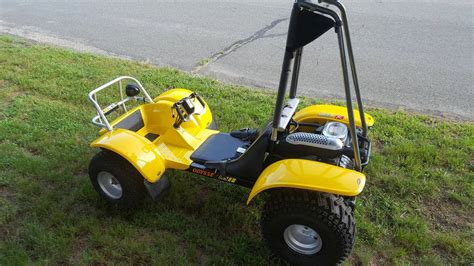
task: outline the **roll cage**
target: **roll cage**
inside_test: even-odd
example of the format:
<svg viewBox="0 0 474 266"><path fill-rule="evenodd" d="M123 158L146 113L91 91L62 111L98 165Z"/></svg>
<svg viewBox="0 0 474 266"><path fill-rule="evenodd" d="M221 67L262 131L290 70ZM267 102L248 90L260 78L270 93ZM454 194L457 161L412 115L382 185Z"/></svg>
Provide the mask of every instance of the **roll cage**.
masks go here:
<svg viewBox="0 0 474 266"><path fill-rule="evenodd" d="M285 51L280 78L276 103L272 126L271 141L275 142L278 138L278 134L286 129L292 117L296 110L299 101L296 97L301 60L304 46L315 40L333 27L337 36L344 84L346 104L348 111L350 136L352 140L352 146L354 153L355 169L360 172L363 166L368 162L361 162L361 155L359 147L359 141L354 116L346 54L348 55L351 72L362 128L361 139L366 140L368 130L361 98L353 52L351 42L349 28L345 8L342 3L336 0L321 0L317 3L308 2L307 0L296 0L291 14ZM289 93L289 100L284 107L284 101L290 74L292 72ZM339 11L339 13L329 7L333 6ZM321 4L327 4L328 8L321 5Z"/></svg>

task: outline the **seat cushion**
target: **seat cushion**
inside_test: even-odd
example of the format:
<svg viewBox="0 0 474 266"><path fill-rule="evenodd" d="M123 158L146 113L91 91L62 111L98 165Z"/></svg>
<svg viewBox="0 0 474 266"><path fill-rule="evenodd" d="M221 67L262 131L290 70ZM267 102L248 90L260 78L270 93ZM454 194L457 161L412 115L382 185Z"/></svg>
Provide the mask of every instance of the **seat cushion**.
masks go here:
<svg viewBox="0 0 474 266"><path fill-rule="evenodd" d="M219 133L209 137L204 143L200 145L196 151L192 154L190 158L195 162L202 164L209 161L222 161L228 159L232 159L237 157L241 154L237 152L238 147L247 148L250 143L233 137L231 135L224 133Z"/></svg>

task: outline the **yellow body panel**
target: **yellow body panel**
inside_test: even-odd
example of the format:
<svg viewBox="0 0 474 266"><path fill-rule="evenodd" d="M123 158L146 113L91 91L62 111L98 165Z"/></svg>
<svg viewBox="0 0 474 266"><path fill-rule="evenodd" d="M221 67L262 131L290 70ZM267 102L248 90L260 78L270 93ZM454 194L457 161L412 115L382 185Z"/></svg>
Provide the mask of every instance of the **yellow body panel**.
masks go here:
<svg viewBox="0 0 474 266"><path fill-rule="evenodd" d="M193 92L183 89L173 89L163 93L154 99L155 103L147 103L139 106L131 110L111 122L112 127L117 124L138 109L140 109L145 126L136 132L118 128L114 128L110 133L103 129L99 133L99 138L92 142L91 146L110 150L118 154L135 166L145 179L152 183L157 181L164 172L166 168L181 169L182 170L187 169L192 162L190 158L191 154L210 136L219 132L206 128L212 123L212 114L206 102L204 107L196 99L193 103L195 106L195 113L189 117L189 121L183 122L178 129L173 126L176 116L173 119L172 107L174 103L190 95ZM149 133L160 135L157 139L152 142L144 137Z"/></svg>
<svg viewBox="0 0 474 266"><path fill-rule="evenodd" d="M348 112L346 107L333 105L312 105L301 110L297 112L294 116L294 120L298 122L313 122L323 124L329 121L335 121L343 123L349 126ZM375 121L373 117L365 112L365 118L368 127L373 126ZM354 110L354 115L356 127L361 127L360 114L358 110Z"/></svg>
<svg viewBox="0 0 474 266"><path fill-rule="evenodd" d="M110 132L105 133L93 142L91 144L92 147L97 147L113 151L127 160L150 182L156 182L161 177L165 170L165 162L159 150L150 141L134 132L127 130L118 128Z"/></svg>
<svg viewBox="0 0 474 266"><path fill-rule="evenodd" d="M294 188L310 190L330 193L347 196L355 196L361 193L365 185L366 180L365 175L359 172L324 163L314 161L299 159L289 159L276 162L267 167L261 174L254 185L248 199L247 204L259 193L265 190L280 187Z"/></svg>
<svg viewBox="0 0 474 266"><path fill-rule="evenodd" d="M183 128L173 130L169 130L164 136L160 137L155 144L158 148L158 149L164 156L166 163L166 167L170 168L183 170L188 168L192 162L190 158L191 154L210 136L214 134L218 133L218 131L207 129L201 129L193 135Z"/></svg>

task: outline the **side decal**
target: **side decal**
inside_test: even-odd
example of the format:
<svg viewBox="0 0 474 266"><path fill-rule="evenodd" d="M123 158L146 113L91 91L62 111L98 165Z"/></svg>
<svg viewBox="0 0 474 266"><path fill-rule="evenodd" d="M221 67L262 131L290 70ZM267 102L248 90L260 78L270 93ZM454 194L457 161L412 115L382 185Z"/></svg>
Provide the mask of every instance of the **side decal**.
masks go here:
<svg viewBox="0 0 474 266"><path fill-rule="evenodd" d="M207 168L203 165L195 163L192 163L188 169L186 171L203 176L214 178L214 179L234 184L241 185L248 187L252 185L253 185L253 183L251 184L247 181L242 180L232 177L224 176L220 174L217 170L218 169L211 169Z"/></svg>

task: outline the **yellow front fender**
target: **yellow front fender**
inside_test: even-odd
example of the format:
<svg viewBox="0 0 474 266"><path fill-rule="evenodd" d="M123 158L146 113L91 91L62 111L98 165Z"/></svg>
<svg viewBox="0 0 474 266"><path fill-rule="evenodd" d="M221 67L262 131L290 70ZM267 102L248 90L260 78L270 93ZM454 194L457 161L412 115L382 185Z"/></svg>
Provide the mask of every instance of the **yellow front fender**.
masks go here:
<svg viewBox="0 0 474 266"><path fill-rule="evenodd" d="M314 161L299 159L289 159L276 162L267 167L261 174L254 185L248 198L247 205L256 195L265 190L281 187L303 189L324 192L346 196L355 196L361 193L365 185L366 180L365 175L359 172L324 163Z"/></svg>
<svg viewBox="0 0 474 266"><path fill-rule="evenodd" d="M141 174L146 180L152 183L156 182L162 176L165 171L165 162L159 151L157 150L155 145L151 143L148 139L128 130L118 128L105 133L93 142L91 143L91 147L97 147L109 150L114 152L122 157L132 164Z"/></svg>

